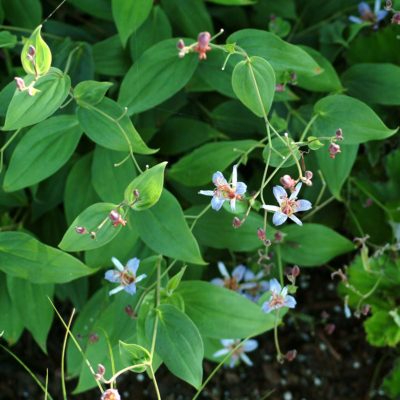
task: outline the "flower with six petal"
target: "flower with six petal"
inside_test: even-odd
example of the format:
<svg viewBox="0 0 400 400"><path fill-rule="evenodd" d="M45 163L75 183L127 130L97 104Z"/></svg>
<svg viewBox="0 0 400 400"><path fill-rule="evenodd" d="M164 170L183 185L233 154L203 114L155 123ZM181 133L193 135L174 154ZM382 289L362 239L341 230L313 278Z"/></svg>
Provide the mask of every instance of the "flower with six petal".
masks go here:
<svg viewBox="0 0 400 400"><path fill-rule="evenodd" d="M284 287L282 288L279 282L274 278L269 283L270 288L269 289L271 292L271 296L269 300L265 302L262 306L262 310L266 313L270 313L271 311L279 309L283 307L294 308L296 305L296 301L294 297L288 294L288 288Z"/></svg>
<svg viewBox="0 0 400 400"><path fill-rule="evenodd" d="M253 364L249 357L245 353L253 351L258 347L258 342L253 339L249 339L243 343L232 353L229 364L232 369L241 359L247 366L252 366ZM214 353L212 356L216 358L227 355L229 353L241 342L240 339L222 339L221 342L224 348Z"/></svg>
<svg viewBox="0 0 400 400"><path fill-rule="evenodd" d="M242 182L237 182L237 165L234 165L232 175L232 183L228 184L222 173L218 171L213 174L212 180L216 188L213 190L200 190L199 193L200 194L208 196L212 196L211 205L214 210L219 211L225 201L230 201L230 206L234 212L236 204L236 200L242 200L243 196L247 189L247 185Z"/></svg>
<svg viewBox="0 0 400 400"><path fill-rule="evenodd" d="M215 285L227 288L227 289L239 292L242 288L243 283L240 283L243 279L247 268L243 265L239 265L232 270L232 275L230 275L224 263L218 261L218 268L223 278L215 278L211 280L211 283Z"/></svg>
<svg viewBox="0 0 400 400"><path fill-rule="evenodd" d="M262 279L265 275L263 269L256 274L248 268L244 275L244 282L243 287L245 297L254 302L257 302L263 293L267 292L269 289L269 282Z"/></svg>
<svg viewBox="0 0 400 400"><path fill-rule="evenodd" d="M132 295L136 293L136 284L147 277L146 273L138 276L136 274L139 266L140 260L136 258L134 258L128 261L126 266L123 266L119 260L112 256L112 261L116 268L111 270L106 271L105 275L105 279L113 283L119 283L119 286L118 286L109 292L110 296L124 290L128 293Z"/></svg>
<svg viewBox="0 0 400 400"><path fill-rule="evenodd" d="M301 182L296 185L294 192L288 198L287 193L283 187L278 185L273 187L273 193L275 197L279 204L279 206L267 205L262 205L262 208L274 212L273 219L273 224L277 226L282 224L289 218L300 226L302 223L294 214L300 211L306 211L312 208L311 202L307 200L297 200L297 196L301 188L302 184Z"/></svg>
<svg viewBox="0 0 400 400"><path fill-rule="evenodd" d="M361 24L364 22L374 22L374 28L376 29L381 21L388 15L388 11L384 9L381 9L381 0L375 0L374 7L374 11L372 11L368 3L364 2L364 1L359 3L358 8L359 13L361 17L351 16L350 15L349 20L354 23Z"/></svg>

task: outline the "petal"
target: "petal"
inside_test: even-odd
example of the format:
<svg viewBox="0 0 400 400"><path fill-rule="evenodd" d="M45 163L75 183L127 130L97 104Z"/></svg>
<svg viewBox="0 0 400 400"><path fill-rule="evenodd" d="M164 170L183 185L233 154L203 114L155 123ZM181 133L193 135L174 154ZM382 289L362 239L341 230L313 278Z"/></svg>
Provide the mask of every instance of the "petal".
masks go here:
<svg viewBox="0 0 400 400"><path fill-rule="evenodd" d="M246 364L249 366L253 366L253 364L249 357L246 354L242 353L240 355L241 360Z"/></svg>
<svg viewBox="0 0 400 400"><path fill-rule="evenodd" d="M256 277L253 271L249 269L247 269L244 276L244 281L246 281L246 282L254 280Z"/></svg>
<svg viewBox="0 0 400 400"><path fill-rule="evenodd" d="M277 279L274 278L269 281L269 283L270 291L274 293L279 293L281 292L282 288L280 284Z"/></svg>
<svg viewBox="0 0 400 400"><path fill-rule="evenodd" d="M228 347L232 346L235 342L235 340L233 339L221 339L221 342L224 347Z"/></svg>
<svg viewBox="0 0 400 400"><path fill-rule="evenodd" d="M284 198L287 198L287 194L285 190L282 186L277 185L273 187L273 193L279 205L281 204Z"/></svg>
<svg viewBox="0 0 400 400"><path fill-rule="evenodd" d="M290 195L290 200L292 200L296 199L300 190L302 186L302 182L299 182L295 187L295 188L294 192Z"/></svg>
<svg viewBox="0 0 400 400"><path fill-rule="evenodd" d="M219 211L221 208L225 200L223 199L221 199L214 195L214 196L211 201L211 206L215 211Z"/></svg>
<svg viewBox="0 0 400 400"><path fill-rule="evenodd" d="M136 293L136 285L134 282L124 287L124 290L128 293L132 295Z"/></svg>
<svg viewBox="0 0 400 400"><path fill-rule="evenodd" d="M289 217L293 222L294 222L299 225L301 226L303 225L300 219L293 214Z"/></svg>
<svg viewBox="0 0 400 400"><path fill-rule="evenodd" d="M360 18L355 16L349 16L349 21L357 24L362 24L363 22L364 21Z"/></svg>
<svg viewBox="0 0 400 400"><path fill-rule="evenodd" d="M218 268L221 274L224 278L230 278L230 274L228 272L224 263L222 262L218 262Z"/></svg>
<svg viewBox="0 0 400 400"><path fill-rule="evenodd" d="M219 350L213 354L213 357L217 358L225 355L229 353L230 350L225 348L220 350Z"/></svg>
<svg viewBox="0 0 400 400"><path fill-rule="evenodd" d="M230 202L230 206L232 211L235 211L236 207L236 199L234 198L235 199L231 199Z"/></svg>
<svg viewBox="0 0 400 400"><path fill-rule="evenodd" d="M104 278L110 282L115 283L120 282L120 273L116 270L110 270L106 271Z"/></svg>
<svg viewBox="0 0 400 400"><path fill-rule="evenodd" d="M223 175L220 171L217 171L217 172L213 174L212 180L215 186L218 186L227 185L227 182Z"/></svg>
<svg viewBox="0 0 400 400"><path fill-rule="evenodd" d="M381 0L375 0L374 7L374 14L377 15L380 10L381 6Z"/></svg>
<svg viewBox="0 0 400 400"><path fill-rule="evenodd" d="M136 275L136 273L139 266L140 261L139 259L135 257L135 258L129 260L127 264L127 268L132 272L135 277Z"/></svg>
<svg viewBox="0 0 400 400"><path fill-rule="evenodd" d="M281 293L281 296L285 298L288 292L288 288L285 286L284 288L283 286L283 290L282 288L280 295Z"/></svg>
<svg viewBox="0 0 400 400"><path fill-rule="evenodd" d="M258 349L258 344L257 340L251 339L249 340L248 340L244 343L243 348L245 352L249 352L254 351L257 347Z"/></svg>
<svg viewBox="0 0 400 400"><path fill-rule="evenodd" d="M246 267L244 265L240 265L236 267L235 267L232 273L232 275L235 279L236 277L237 282L240 282L243 278L246 271Z"/></svg>
<svg viewBox="0 0 400 400"><path fill-rule="evenodd" d="M275 211L280 211L280 207L271 205L262 205L261 207L268 211L277 212Z"/></svg>
<svg viewBox="0 0 400 400"><path fill-rule="evenodd" d="M379 10L376 14L377 22L379 22L386 18L386 17L388 14L389 13L385 10Z"/></svg>
<svg viewBox="0 0 400 400"><path fill-rule="evenodd" d="M147 277L147 276L146 274L142 274L136 278L135 283L138 283Z"/></svg>
<svg viewBox="0 0 400 400"><path fill-rule="evenodd" d="M241 195L245 194L245 193L247 189L247 185L245 183L241 182L237 182L235 192L237 195Z"/></svg>
<svg viewBox="0 0 400 400"><path fill-rule="evenodd" d="M257 283L255 282L247 282L249 283L244 283L240 284L240 289L243 290L249 290L253 289L257 287Z"/></svg>
<svg viewBox="0 0 400 400"><path fill-rule="evenodd" d="M363 16L371 12L371 9L368 3L364 2L360 2L358 5L358 10L360 15Z"/></svg>
<svg viewBox="0 0 400 400"><path fill-rule="evenodd" d="M110 291L109 292L109 296L113 295L123 290L124 290L125 287L121 285L119 286L118 286L112 290Z"/></svg>
<svg viewBox="0 0 400 400"><path fill-rule="evenodd" d="M286 297L284 303L285 306L289 308L295 308L295 307L297 303L294 297L289 295L287 296Z"/></svg>
<svg viewBox="0 0 400 400"><path fill-rule="evenodd" d="M296 211L306 211L312 208L312 206L311 202L307 200L302 199L297 201L296 202Z"/></svg>
<svg viewBox="0 0 400 400"><path fill-rule="evenodd" d="M224 280L220 278L215 278L210 281L210 282L215 285L218 286L223 287L224 285Z"/></svg>
<svg viewBox="0 0 400 400"><path fill-rule="evenodd" d="M262 311L266 313L270 313L273 309L270 306L269 302L268 301L266 302L262 305Z"/></svg>
<svg viewBox="0 0 400 400"><path fill-rule="evenodd" d="M235 165L233 166L232 177L232 184L233 188L236 188L237 178L237 165Z"/></svg>
<svg viewBox="0 0 400 400"><path fill-rule="evenodd" d="M201 190L197 193L199 194L209 196L214 196L214 191L212 190Z"/></svg>
<svg viewBox="0 0 400 400"><path fill-rule="evenodd" d="M270 286L269 282L265 281L260 281L259 283L260 287L260 291L263 292L269 291L270 290Z"/></svg>
<svg viewBox="0 0 400 400"><path fill-rule="evenodd" d="M276 211L273 216L273 221L272 221L275 226L278 226L283 224L287 220L288 216L280 211Z"/></svg>
<svg viewBox="0 0 400 400"><path fill-rule="evenodd" d="M120 261L115 257L112 257L111 260L117 269L122 272L123 270L124 272L124 267Z"/></svg>

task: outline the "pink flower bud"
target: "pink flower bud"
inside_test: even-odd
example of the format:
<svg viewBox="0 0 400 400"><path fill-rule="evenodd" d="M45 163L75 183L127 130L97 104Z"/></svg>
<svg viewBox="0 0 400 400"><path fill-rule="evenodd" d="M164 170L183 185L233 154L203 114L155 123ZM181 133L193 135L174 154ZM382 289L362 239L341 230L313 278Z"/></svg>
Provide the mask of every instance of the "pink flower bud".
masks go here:
<svg viewBox="0 0 400 400"><path fill-rule="evenodd" d="M339 130L336 130L335 136L337 140L343 140L343 132L341 128L337 129Z"/></svg>
<svg viewBox="0 0 400 400"><path fill-rule="evenodd" d="M306 179L312 180L311 179L313 178L313 174L312 171L305 171L305 175Z"/></svg>
<svg viewBox="0 0 400 400"><path fill-rule="evenodd" d="M199 53L199 58L200 60L205 59L207 58L206 53L206 52L211 50L211 48L209 45L211 37L210 33L208 32L201 32L200 34L199 32L197 44L193 50L198 53Z"/></svg>
<svg viewBox="0 0 400 400"><path fill-rule="evenodd" d="M391 20L391 23L394 24L400 25L400 12L396 12L393 16Z"/></svg>
<svg viewBox="0 0 400 400"><path fill-rule="evenodd" d="M106 371L105 367L101 364L98 364L98 368L97 372L102 375L104 375L105 371Z"/></svg>
<svg viewBox="0 0 400 400"><path fill-rule="evenodd" d="M296 180L295 180L289 175L285 175L280 178L280 182L285 189L288 189L292 191L294 190L296 184Z"/></svg>
<svg viewBox="0 0 400 400"><path fill-rule="evenodd" d="M335 324L331 323L327 324L326 324L324 328L325 332L329 335L332 335L336 328Z"/></svg>
<svg viewBox="0 0 400 400"><path fill-rule="evenodd" d="M99 339L99 335L96 333L90 333L89 336L89 343L93 344L98 342Z"/></svg>
<svg viewBox="0 0 400 400"><path fill-rule="evenodd" d="M258 228L257 231L257 235L259 239L259 240L264 241L266 240L266 233L264 229L260 228Z"/></svg>
<svg viewBox="0 0 400 400"><path fill-rule="evenodd" d="M28 55L33 58L35 57L36 51L35 47L32 45L30 45L28 49Z"/></svg>
<svg viewBox="0 0 400 400"><path fill-rule="evenodd" d="M87 229L86 228L81 226L79 226L75 227L75 229L76 233L81 234L85 234L87 233Z"/></svg>
<svg viewBox="0 0 400 400"><path fill-rule="evenodd" d="M371 308L369 304L364 304L361 309L361 313L365 316L367 316L370 312Z"/></svg>
<svg viewBox="0 0 400 400"><path fill-rule="evenodd" d="M289 351L285 354L284 358L288 361L291 362L296 358L297 354L297 350L295 349Z"/></svg>
<svg viewBox="0 0 400 400"><path fill-rule="evenodd" d="M124 309L125 313L131 318L134 319L136 316L135 312L131 305L127 305Z"/></svg>
<svg viewBox="0 0 400 400"><path fill-rule="evenodd" d="M103 394L102 393L101 400L121 400L120 394L119 394L118 390L114 389L107 389Z"/></svg>
<svg viewBox="0 0 400 400"><path fill-rule="evenodd" d="M133 192L134 197L137 199L140 197L140 193L139 190L135 189Z"/></svg>
<svg viewBox="0 0 400 400"><path fill-rule="evenodd" d="M300 270L299 266L295 265L294 265L291 270L291 275L295 278L297 278L300 274Z"/></svg>
<svg viewBox="0 0 400 400"><path fill-rule="evenodd" d="M331 143L328 150L329 150L329 154L330 158L334 159L336 155L336 154L341 152L340 146L339 145L335 143Z"/></svg>
<svg viewBox="0 0 400 400"><path fill-rule="evenodd" d="M15 77L14 79L16 83L17 89L20 91L22 91L26 89L25 83L23 79L19 77Z"/></svg>
<svg viewBox="0 0 400 400"><path fill-rule="evenodd" d="M177 47L180 51L181 50L185 47L185 44L183 40L181 39L179 39L177 43Z"/></svg>
<svg viewBox="0 0 400 400"><path fill-rule="evenodd" d="M285 91L285 85L283 84L276 84L275 89L275 91L280 93Z"/></svg>
<svg viewBox="0 0 400 400"><path fill-rule="evenodd" d="M115 210L113 210L109 213L109 217L112 222L114 227L118 227L120 225L125 226L127 222L128 221L124 220L119 212Z"/></svg>
<svg viewBox="0 0 400 400"><path fill-rule="evenodd" d="M237 229L238 228L241 226L242 222L238 217L234 217L234 220L233 218L232 224L233 228Z"/></svg>
<svg viewBox="0 0 400 400"><path fill-rule="evenodd" d="M274 238L276 243L279 243L283 241L283 237L284 237L282 232L278 231L276 233L275 231Z"/></svg>

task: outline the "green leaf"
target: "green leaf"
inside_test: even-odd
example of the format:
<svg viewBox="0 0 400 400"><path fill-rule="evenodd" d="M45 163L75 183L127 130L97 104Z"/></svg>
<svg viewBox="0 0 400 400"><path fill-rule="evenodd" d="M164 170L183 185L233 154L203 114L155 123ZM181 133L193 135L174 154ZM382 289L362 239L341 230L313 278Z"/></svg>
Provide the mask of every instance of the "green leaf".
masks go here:
<svg viewBox="0 0 400 400"><path fill-rule="evenodd" d="M178 287L181 282L182 279L187 267L185 265L178 273L171 277L168 281L167 287L166 288L168 295L171 295Z"/></svg>
<svg viewBox="0 0 400 400"><path fill-rule="evenodd" d="M16 90L8 108L4 126L1 130L14 130L35 124L44 120L56 112L62 104L68 95L71 83L68 75L64 75L61 71L55 68L51 68L49 72L38 80L34 87L40 91L31 97L26 90L22 92ZM34 77L29 77L25 81L26 85Z"/></svg>
<svg viewBox="0 0 400 400"><path fill-rule="evenodd" d="M119 0L112 0L112 12L121 40L123 46L125 46L130 35L140 27L149 15L153 5L153 0L137 0L133 1Z"/></svg>
<svg viewBox="0 0 400 400"><path fill-rule="evenodd" d="M373 104L378 104L392 106L400 105L400 67L396 65L387 63L382 64L374 63L363 63L354 65L344 72L341 78L345 87L348 89L348 94L368 103Z"/></svg>
<svg viewBox="0 0 400 400"><path fill-rule="evenodd" d="M291 166L295 164L295 158L290 154L294 154L294 155L298 161L301 156L299 149L297 145L293 144L293 139L289 137L290 147L286 141L282 141L279 137L274 137L272 140L273 151L272 149L270 159L269 165L273 167L277 167L286 168ZM270 144L267 144L263 151L263 157L266 162L268 160L268 156L270 149ZM282 164L285 158L289 159Z"/></svg>
<svg viewBox="0 0 400 400"><path fill-rule="evenodd" d="M342 91L343 89L341 82L337 74L335 69L329 61L323 56L319 52L312 48L307 46L299 46L308 54L309 54L322 69L322 73L318 75L310 77L309 75L305 74L299 73L297 77L297 82L298 86L307 90L317 92L335 92Z"/></svg>
<svg viewBox="0 0 400 400"><path fill-rule="evenodd" d="M17 308L19 315L23 316L23 322L25 326L31 333L34 339L45 353L47 353L46 348L47 337L52 324L54 312L48 298L53 298L54 284L33 284L27 280L9 276L7 276L7 286L13 303Z"/></svg>
<svg viewBox="0 0 400 400"><path fill-rule="evenodd" d="M387 346L394 347L400 342L400 329L398 325L390 313L386 310L382 310L378 309L373 311L373 315L365 321L364 326L367 336L367 340L370 344L374 346L381 347Z"/></svg>
<svg viewBox="0 0 400 400"><path fill-rule="evenodd" d="M151 154L156 151L149 148L144 142L134 127L131 120L126 114L126 110L114 101L108 98L104 98L99 104L92 105L82 101L77 110L78 119L82 127L91 140L104 147L118 151L130 151L140 154Z"/></svg>
<svg viewBox="0 0 400 400"><path fill-rule="evenodd" d="M219 339L234 338L243 338L260 334L274 328L275 322L275 316L271 314L266 314L262 311L260 306L252 302L243 296L233 291L202 281L186 281L181 283L175 293L179 294L183 297L185 304L185 312L192 320L199 330L202 336Z"/></svg>
<svg viewBox="0 0 400 400"><path fill-rule="evenodd" d="M357 145L341 145L341 153L334 159L330 158L329 153L327 149L316 152L319 167L323 175L328 187L331 192L337 199L341 200L341 190L349 175L356 160L359 146Z"/></svg>
<svg viewBox="0 0 400 400"><path fill-rule="evenodd" d="M353 243L330 228L323 225L307 223L302 226L296 225L287 225L281 231L286 234L284 243L282 246L282 257L286 262L300 265L304 267L315 266L319 266L328 262L339 255L350 252L355 249Z"/></svg>
<svg viewBox="0 0 400 400"><path fill-rule="evenodd" d="M244 153L253 147L257 146L257 142L253 140L244 140L240 141L229 141L205 144L191 153L181 158L178 162L174 164L169 172L169 177L187 186L193 187L209 183L212 184L212 174L219 170L223 171Z"/></svg>
<svg viewBox="0 0 400 400"><path fill-rule="evenodd" d="M1 31L0 34L0 48L12 48L16 46L17 42L17 36L16 36L12 34L8 31Z"/></svg>
<svg viewBox="0 0 400 400"><path fill-rule="evenodd" d="M225 5L237 6L244 5L251 5L256 3L258 1L256 0L207 0L207 1L218 4Z"/></svg>
<svg viewBox="0 0 400 400"><path fill-rule="evenodd" d="M276 72L294 71L294 72L312 76L320 73L321 69L314 59L298 46L287 43L275 35L265 31L253 29L245 29L236 32L228 37L227 43L235 43L245 50L249 56L257 56L262 57L268 61Z"/></svg>
<svg viewBox="0 0 400 400"><path fill-rule="evenodd" d="M154 5L148 18L132 35L129 42L131 58L136 61L147 49L159 42L172 37L172 28L168 18L162 8L158 5Z"/></svg>
<svg viewBox="0 0 400 400"><path fill-rule="evenodd" d="M244 251L253 251L261 247L262 243L257 236L257 229L263 226L263 219L261 215L251 211L244 224L238 229L234 229L232 226L233 215L222 210L218 212L209 209L197 222L193 231L200 244L208 247L220 249L228 249L235 252ZM199 207L194 207L186 211L192 215L196 215L203 210Z"/></svg>
<svg viewBox="0 0 400 400"><path fill-rule="evenodd" d="M197 38L197 36L200 32L205 31L212 32L213 30L212 20L203 1L201 0L193 0L189 1L185 0L162 0L161 4L168 17L176 31L189 37Z"/></svg>
<svg viewBox="0 0 400 400"><path fill-rule="evenodd" d="M121 357L125 361L127 365L134 365L139 364L146 363L150 365L151 360L151 356L147 349L137 344L131 344L122 342L124 341L119 341L119 346ZM146 365L141 367L137 367L131 370L135 372L143 372L147 369Z"/></svg>
<svg viewBox="0 0 400 400"><path fill-rule="evenodd" d="M189 229L184 217L180 204L172 194L164 190L157 204L150 209L135 213L132 219L132 223L138 232L140 237L145 244L155 252L173 258L195 264L204 264L198 245L195 238Z"/></svg>
<svg viewBox="0 0 400 400"><path fill-rule="evenodd" d="M63 115L50 118L32 127L22 138L17 145L12 155L4 180L4 190L9 192L18 190L22 188L27 187L39 182L52 175L57 171L66 163L73 153L81 137L82 131L75 116L69 115Z"/></svg>
<svg viewBox="0 0 400 400"><path fill-rule="evenodd" d="M394 399L394 398L398 398L400 395L400 360L398 357L397 359L394 366L389 375L385 378L382 386L385 392Z"/></svg>
<svg viewBox="0 0 400 400"><path fill-rule="evenodd" d="M318 150L325 145L316 137L314 136L309 136L308 138L307 136L307 144L310 150L314 150L314 151Z"/></svg>
<svg viewBox="0 0 400 400"><path fill-rule="evenodd" d="M39 25L42 19L42 8L40 0L2 0L2 4L7 18L12 25L29 29L33 29Z"/></svg>
<svg viewBox="0 0 400 400"><path fill-rule="evenodd" d="M92 274L94 270L87 267L79 260L59 250L43 244L28 234L21 232L0 232L0 269L10 276L26 279L33 283L63 283L71 281L78 278Z"/></svg>
<svg viewBox="0 0 400 400"><path fill-rule="evenodd" d="M109 88L113 85L111 82L101 82L90 80L78 83L73 91L74 95L74 99L75 99L78 105L84 104L95 105L99 103L104 97Z"/></svg>
<svg viewBox="0 0 400 400"><path fill-rule="evenodd" d="M156 351L161 357L168 369L175 375L196 388L201 386L203 373L202 364L204 353L203 341L196 326L187 315L172 305L162 304L157 309L159 316L159 322L157 332Z"/></svg>
<svg viewBox="0 0 400 400"><path fill-rule="evenodd" d="M176 39L168 39L156 44L144 52L142 56L136 61L122 80L118 102L128 108L128 113L131 115L150 109L171 97L185 86L193 74L198 64L198 57L194 54L188 54L183 58L178 57L178 51L176 47Z"/></svg>
<svg viewBox="0 0 400 400"><path fill-rule="evenodd" d="M140 211L147 209L155 205L158 201L162 193L164 181L164 173L167 162L163 162L145 171L134 179L126 188L125 193L125 202L128 204L132 204L131 207L133 210ZM137 200L134 194L136 190L139 192L139 196Z"/></svg>
<svg viewBox="0 0 400 400"><path fill-rule="evenodd" d="M112 240L117 235L121 228L121 225L114 227L109 217L109 213L113 210L118 210L118 205L110 203L98 203L90 206L81 213L71 224L58 246L63 250L71 252L95 249L102 246ZM89 233L83 234L76 233L76 227L85 227L88 232L94 231L97 236L93 239ZM97 229L101 224L101 229L97 230Z"/></svg>
<svg viewBox="0 0 400 400"><path fill-rule="evenodd" d="M398 129L388 129L375 112L364 103L354 98L343 95L332 95L321 99L314 105L314 111L318 116L313 127L313 131L316 136L333 136L338 128L343 129L344 140L343 144L355 144L364 143L373 140L383 140L395 134Z"/></svg>
<svg viewBox="0 0 400 400"><path fill-rule="evenodd" d="M270 110L275 91L275 74L273 69L269 63L261 57L254 56L249 59L238 63L233 70L232 79L232 87L239 100L255 114L260 117L267 116Z"/></svg>
<svg viewBox="0 0 400 400"><path fill-rule="evenodd" d="M112 20L112 15L111 4L110 0L69 0L69 2L79 9L88 14L104 20Z"/></svg>
<svg viewBox="0 0 400 400"><path fill-rule="evenodd" d="M52 56L51 51L49 47L46 43L41 36L41 31L42 25L39 25L33 32L29 38L25 42L21 54L21 60L22 66L27 74L30 74L36 76L41 76L46 74L50 69L52 60ZM28 58L30 51L33 47L34 52L33 56Z"/></svg>
<svg viewBox="0 0 400 400"><path fill-rule="evenodd" d="M102 201L108 202L119 203L123 197L126 186L128 185L137 174L136 169L131 159L129 159L120 165L116 166L125 157L124 153L113 151L97 145L95 149L91 169L91 173L92 177L91 181L94 188Z"/></svg>

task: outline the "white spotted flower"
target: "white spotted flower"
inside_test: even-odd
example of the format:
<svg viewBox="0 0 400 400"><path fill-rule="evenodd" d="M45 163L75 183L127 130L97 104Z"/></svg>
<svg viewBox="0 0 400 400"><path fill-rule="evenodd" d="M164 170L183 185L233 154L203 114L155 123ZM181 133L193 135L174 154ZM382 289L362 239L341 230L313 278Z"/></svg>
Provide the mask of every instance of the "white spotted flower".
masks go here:
<svg viewBox="0 0 400 400"><path fill-rule="evenodd" d="M240 292L242 289L247 288L246 284L242 282L246 272L246 267L243 265L239 265L234 268L231 275L223 262L218 262L218 268L223 278L215 278L211 280L211 283L215 285L220 286L233 291Z"/></svg>
<svg viewBox="0 0 400 400"><path fill-rule="evenodd" d="M236 200L242 200L245 193L247 189L247 185L242 182L237 182L237 165L234 165L232 175L232 182L230 185L219 170L213 174L212 180L216 188L213 190L200 190L199 193L200 194L208 196L212 196L211 205L214 210L219 211L225 201L229 201L232 210L234 211L236 206Z"/></svg>
<svg viewBox="0 0 400 400"><path fill-rule="evenodd" d="M112 261L116 268L111 270L106 271L105 275L105 279L113 283L119 283L119 286L118 286L109 292L110 296L124 290L131 295L135 294L137 289L135 285L147 277L148 275L144 274L137 276L136 274L139 267L140 259L134 258L128 261L126 267L116 258L112 256Z"/></svg>
<svg viewBox="0 0 400 400"><path fill-rule="evenodd" d="M233 352L231 356L229 364L232 369L240 360L249 366L252 366L253 364L249 357L245 353L253 351L258 347L258 342L253 339L249 339L244 342L235 350ZM213 357L217 358L225 356L229 353L241 342L240 339L222 339L221 342L223 348L214 353Z"/></svg>
<svg viewBox="0 0 400 400"><path fill-rule="evenodd" d="M265 302L262 306L262 310L266 313L270 313L271 311L279 309L283 307L295 308L296 304L296 301L294 297L288 294L288 289L286 286L282 288L279 282L274 278L269 283L269 289L271 292L271 296L269 300Z"/></svg>
<svg viewBox="0 0 400 400"><path fill-rule="evenodd" d="M300 226L302 223L296 215L293 215L297 212L302 211L306 211L312 208L312 205L310 201L301 199L302 200L297 200L297 196L301 188L302 184L301 182L296 185L294 192L288 197L287 193L283 187L278 185L273 187L273 193L276 199L280 206L266 205L262 205L262 208L274 212L273 219L273 224L277 226L282 224L289 218Z"/></svg>

